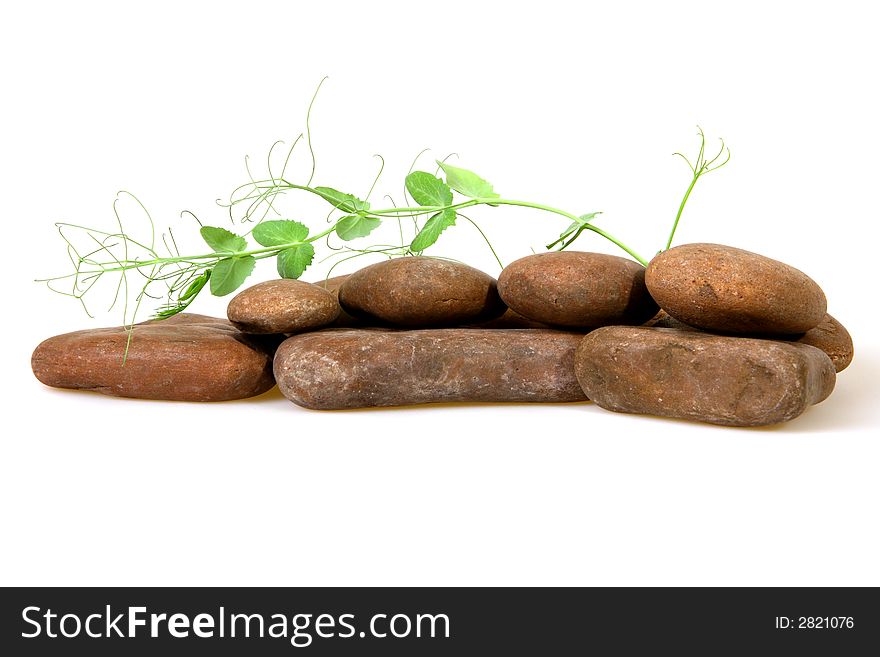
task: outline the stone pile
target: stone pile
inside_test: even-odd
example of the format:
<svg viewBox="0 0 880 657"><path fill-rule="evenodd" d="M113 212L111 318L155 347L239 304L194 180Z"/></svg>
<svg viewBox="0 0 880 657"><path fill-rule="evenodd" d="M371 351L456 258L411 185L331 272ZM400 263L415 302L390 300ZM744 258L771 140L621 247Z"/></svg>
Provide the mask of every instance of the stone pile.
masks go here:
<svg viewBox="0 0 880 657"><path fill-rule="evenodd" d="M267 281L243 290L228 303L228 321L187 314L137 325L131 336L122 328L83 331L49 338L33 352L33 372L46 385L94 390L116 396L189 401L219 401L257 396L277 383L285 397L305 408L328 410L444 402L570 402L590 400L607 410L672 417L733 426L757 426L789 421L831 394L837 374L852 362L853 346L847 330L827 312L825 295L812 279L788 265L747 251L713 244L688 244L661 253L646 267L617 256L580 252L550 252L522 258L506 267L497 279L461 263L423 257L398 258L371 265L352 274L310 283L292 280Z"/></svg>

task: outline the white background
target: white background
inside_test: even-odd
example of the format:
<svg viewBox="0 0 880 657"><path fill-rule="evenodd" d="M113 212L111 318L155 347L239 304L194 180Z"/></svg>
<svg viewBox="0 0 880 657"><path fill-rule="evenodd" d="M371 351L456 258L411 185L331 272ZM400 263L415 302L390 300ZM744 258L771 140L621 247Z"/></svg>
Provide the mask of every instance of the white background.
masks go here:
<svg viewBox="0 0 880 657"><path fill-rule="evenodd" d="M878 510L876 274L880 129L877 72L880 53L871 3L477 3L434 3L20 3L6 9L0 38L4 277L0 576L2 584L229 585L445 584L734 585L880 585ZM424 162L454 151L506 196L543 202L578 212L604 210L600 224L648 255L661 247L690 174L672 151L694 152L696 124L729 142L734 157L728 167L698 183L676 241L713 241L757 251L800 267L824 287L831 312L849 327L858 352L830 399L784 427L741 430L609 413L589 404L556 406L462 406L337 413L303 411L272 392L257 400L208 405L130 401L43 388L30 374L29 355L40 339L68 330L119 323L118 312L87 318L76 304L31 282L65 270L65 253L52 225L59 219L112 228L111 202L120 188L137 193L161 226L173 225L180 241L196 245L194 222L178 218L183 208L221 226L226 216L213 202L245 179L244 154L259 168L272 142L299 134L315 84L327 74L312 120L318 183L364 195L382 153L388 165L373 197L398 196L410 161L424 146L433 149ZM524 210L486 208L475 213L506 262L537 249L566 225L551 216ZM460 225L443 237L435 253L456 256L497 275L497 268L469 225ZM326 226L294 196L287 207L291 217ZM204 297L192 310L223 316L226 300ZM613 246L587 233L578 248L618 253ZM299 150L293 167L300 180L310 167L306 150ZM251 282L274 275L266 262Z"/></svg>

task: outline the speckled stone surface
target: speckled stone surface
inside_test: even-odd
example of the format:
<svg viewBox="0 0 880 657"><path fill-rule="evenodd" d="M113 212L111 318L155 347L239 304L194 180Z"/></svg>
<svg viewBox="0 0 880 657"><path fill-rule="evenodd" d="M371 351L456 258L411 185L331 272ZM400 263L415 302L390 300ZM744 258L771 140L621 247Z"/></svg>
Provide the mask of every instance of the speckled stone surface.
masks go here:
<svg viewBox="0 0 880 657"><path fill-rule="evenodd" d="M830 358L820 350L808 345L764 339L720 336L694 331L640 327L605 327L587 334L577 351L575 361L577 377L587 396L602 408L614 411L680 418L731 426L759 426L788 421L802 414L809 406L825 399L833 390L836 374Z"/></svg>
<svg viewBox="0 0 880 657"><path fill-rule="evenodd" d="M314 284L325 289L330 292L339 304L339 290L343 283L349 278L350 274L347 274L323 279L314 282ZM343 309L340 304L339 314L330 326L335 327L356 327L365 325L365 319L353 316Z"/></svg>
<svg viewBox="0 0 880 657"><path fill-rule="evenodd" d="M826 314L818 326L808 331L802 336L797 338L796 342L813 346L820 349L829 356L837 372L841 372L849 366L854 356L854 347L851 336L845 327L837 320L829 314Z"/></svg>
<svg viewBox="0 0 880 657"><path fill-rule="evenodd" d="M650 296L644 282L645 268L632 260L604 254L569 251L532 255L513 262L502 271L498 281L499 294L508 306L525 317L551 325L573 328L590 328L612 324L641 324L653 316L659 308Z"/></svg>
<svg viewBox="0 0 880 657"><path fill-rule="evenodd" d="M313 284L317 285L338 296L338 292L343 283L349 278L350 274L343 275L322 279L313 283Z"/></svg>
<svg viewBox="0 0 880 657"><path fill-rule="evenodd" d="M524 316L509 308L500 316L494 319L467 326L471 328L500 329L522 329L526 328L539 329L551 329L552 327L541 322L536 321Z"/></svg>
<svg viewBox="0 0 880 657"><path fill-rule="evenodd" d="M506 308L498 295L495 279L483 272L463 264L425 257L403 257L376 263L351 274L339 289L339 300L345 310L354 316L406 327L456 326L490 319L502 315Z"/></svg>
<svg viewBox="0 0 880 657"><path fill-rule="evenodd" d="M826 314L826 298L820 287L804 273L786 264L748 251L721 245L696 243L679 246L657 255L649 264L646 275L646 284L651 294L661 307L675 319L699 328L731 333L788 334L804 333L818 325Z"/></svg>
<svg viewBox="0 0 880 657"><path fill-rule="evenodd" d="M270 334L293 333L315 329L330 325L337 319L340 311L339 304L334 294L314 284L292 279L278 279L259 283L240 292L230 302L227 309L227 316L232 323L243 332L257 334Z"/></svg>
<svg viewBox="0 0 880 657"><path fill-rule="evenodd" d="M646 327L669 328L674 328L684 330L699 330L676 319L663 310L661 308L656 315L642 325Z"/></svg>
<svg viewBox="0 0 880 657"><path fill-rule="evenodd" d="M181 314L166 320L146 322L135 326L125 363L122 364L129 333L121 327L84 330L48 338L38 346L32 355L32 369L37 378L47 386L97 391L110 396L181 401L221 401L248 398L262 393L273 387L272 356L277 341L245 335L226 320L191 314Z"/></svg>
<svg viewBox="0 0 880 657"><path fill-rule="evenodd" d="M574 353L583 336L578 333L530 329L434 329L395 331L340 329L293 336L281 344L275 358L275 372L281 392L291 401L308 408L325 410L447 402L572 402L586 399L574 373Z"/></svg>

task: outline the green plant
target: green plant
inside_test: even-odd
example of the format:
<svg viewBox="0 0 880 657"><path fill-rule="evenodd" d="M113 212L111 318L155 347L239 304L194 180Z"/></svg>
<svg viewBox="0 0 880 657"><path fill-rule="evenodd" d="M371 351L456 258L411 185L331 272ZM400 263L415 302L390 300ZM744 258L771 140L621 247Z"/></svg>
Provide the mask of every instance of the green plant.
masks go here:
<svg viewBox="0 0 880 657"><path fill-rule="evenodd" d="M722 139L717 153L710 161L705 156L705 135L702 128L698 126L698 135L700 139L700 148L695 163L691 163L687 157L680 153L673 153L685 161L693 174L692 179L683 197L673 224L664 250L668 250L671 246L674 236L687 201L698 180L704 175L720 168L730 161L730 152Z"/></svg>
<svg viewBox="0 0 880 657"><path fill-rule="evenodd" d="M51 289L84 301L84 297L104 276L118 274L113 304L123 297L123 323L131 327L145 299L159 301L154 317L164 320L188 308L206 286L216 296L226 296L241 286L261 259L274 258L279 277L299 278L315 259L315 243L322 239L338 263L367 254L380 254L390 257L423 254L460 218L475 226L501 267L501 262L482 229L464 211L470 208L511 206L529 208L565 218L569 224L547 249L565 250L586 231L603 236L645 266L648 261L616 237L592 223L601 213L576 214L545 204L502 197L490 183L472 171L438 160L435 172L413 170L422 152L416 157L405 180L404 205L375 209L368 200L384 169L384 159L373 183L365 199L329 187L311 185L317 170L309 120L317 89L307 110L305 138L311 158L310 178L304 183L295 183L285 177L292 154L305 135L298 136L287 152L280 174L273 173L273 151L281 142L274 143L267 158L268 178L255 179L246 158L248 182L234 189L226 202L219 203L228 210L232 225L253 225L241 235L217 226L201 226L199 233L211 251L195 255L181 255L171 229L157 241L155 225L143 204L128 192L121 192L113 206L118 229L108 232L66 223L56 224L65 241L74 272L44 280ZM277 197L295 191L311 194L329 204L328 228L312 233L303 222L284 218L276 207ZM128 196L144 211L149 223L149 239L137 239L125 229L117 204ZM701 145L695 164L688 163L694 175L682 201L668 240L669 246L690 193L699 177L726 164L718 161L722 151L712 160L705 160L705 137L700 129ZM401 242L358 248L349 243L367 237L386 220L397 221ZM88 246L75 245L68 232L75 230ZM343 246L332 247L329 240L335 235ZM414 234L410 240L405 235L405 227ZM248 235L258 246L248 245ZM58 287L64 281L68 289Z"/></svg>

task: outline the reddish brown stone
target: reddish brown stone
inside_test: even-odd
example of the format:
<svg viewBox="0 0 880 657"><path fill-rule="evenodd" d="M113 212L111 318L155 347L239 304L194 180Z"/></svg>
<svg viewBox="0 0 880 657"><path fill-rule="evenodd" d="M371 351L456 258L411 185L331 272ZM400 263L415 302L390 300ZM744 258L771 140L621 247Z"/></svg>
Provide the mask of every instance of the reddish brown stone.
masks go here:
<svg viewBox="0 0 880 657"><path fill-rule="evenodd" d="M747 334L747 337L792 341L813 346L825 352L831 359L838 374L851 363L854 351L852 339L844 326L827 313L818 326L803 334L792 336L776 336L770 337L759 334ZM647 327L664 328L674 328L683 330L702 331L677 320L661 309L656 316L643 325Z"/></svg>
<svg viewBox="0 0 880 657"><path fill-rule="evenodd" d="M548 329L553 328L548 325L528 318L509 308L501 316L478 324L470 325L470 328L499 329L523 329L527 328L536 329Z"/></svg>
<svg viewBox="0 0 880 657"><path fill-rule="evenodd" d="M834 388L835 372L829 357L817 348L802 344L762 339L720 336L694 331L639 327L605 327L588 334L578 349L575 361L577 377L587 395L601 407L613 411L681 418L732 426L760 426L791 420L828 396Z"/></svg>
<svg viewBox="0 0 880 657"><path fill-rule="evenodd" d="M240 292L229 303L227 313L229 320L243 332L255 334L272 334L293 333L315 329L330 325L338 317L340 310L339 304L334 294L314 284L292 279L278 279L259 283Z"/></svg>
<svg viewBox="0 0 880 657"><path fill-rule="evenodd" d="M659 308L648 293L644 283L645 269L640 264L620 257L603 254L571 251L532 255L513 262L502 271L498 283L499 293L508 306L525 317L547 324L575 328L590 328L612 324L641 324L654 315Z"/></svg>
<svg viewBox="0 0 880 657"><path fill-rule="evenodd" d="M331 327L357 327L364 326L368 323L362 318L356 317L348 313L340 304L340 313L331 325ZM339 304L339 290L343 283L349 278L350 274L333 277L326 278L319 281L315 281L314 284L325 289L334 295Z"/></svg>
<svg viewBox="0 0 880 657"><path fill-rule="evenodd" d="M727 246L711 244L686 244L661 253L652 260L647 270L646 281L650 293L664 310L679 321L703 329L730 333L779 335L804 333L818 325L826 313L826 299L820 287L804 273L788 265L757 254Z"/></svg>
<svg viewBox="0 0 880 657"><path fill-rule="evenodd" d="M326 278L314 282L313 284L317 285L338 296L338 292L344 282L349 278L350 274L347 274L338 276Z"/></svg>
<svg viewBox="0 0 880 657"><path fill-rule="evenodd" d="M798 343L810 345L822 350L829 356L838 373L844 370L852 361L854 354L854 349L852 339L846 328L837 320L827 313L818 326L808 331L802 336L796 339Z"/></svg>
<svg viewBox="0 0 880 657"><path fill-rule="evenodd" d="M467 265L429 257L404 257L383 261L352 273L339 289L339 299L344 309L354 316L405 327L449 326L474 323L501 315L506 308L497 293L496 282L492 277Z"/></svg>
<svg viewBox="0 0 880 657"><path fill-rule="evenodd" d="M331 330L293 336L283 343L276 354L275 371L281 392L289 399L304 407L323 410L445 402L559 402L582 401L585 397L574 375L574 353L582 337L579 333L526 329L435 329L387 332L378 330Z"/></svg>
<svg viewBox="0 0 880 657"><path fill-rule="evenodd" d="M684 330L699 330L684 323L674 318L665 311L660 309L655 316L642 325L646 327L667 328L672 328Z"/></svg>
<svg viewBox="0 0 880 657"><path fill-rule="evenodd" d="M112 396L183 401L219 401L248 398L262 393L273 387L272 362L272 345L270 341L245 335L225 320L193 314L181 314L165 320L141 323L135 327L124 364L128 331L121 327L85 330L48 338L37 347L32 356L32 368L37 378L47 386L91 390Z"/></svg>

